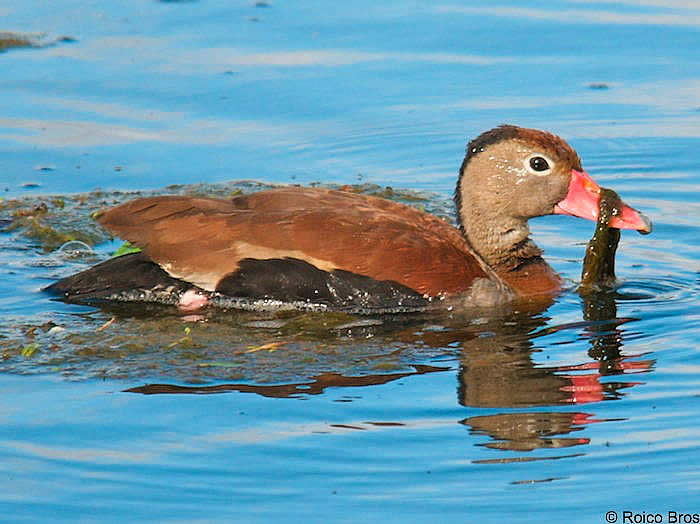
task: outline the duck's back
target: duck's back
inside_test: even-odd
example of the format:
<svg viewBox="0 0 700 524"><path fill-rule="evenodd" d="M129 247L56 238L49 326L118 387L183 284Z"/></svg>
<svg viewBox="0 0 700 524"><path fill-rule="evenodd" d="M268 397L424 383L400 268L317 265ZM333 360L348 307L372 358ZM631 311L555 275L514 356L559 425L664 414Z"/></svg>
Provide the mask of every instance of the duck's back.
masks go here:
<svg viewBox="0 0 700 524"><path fill-rule="evenodd" d="M458 230L445 221L409 206L384 199L345 192L307 188L285 188L236 197L230 200L173 196L147 198L131 201L106 211L98 219L108 230L142 248L148 257L165 269L168 274L210 291L219 290L227 279L236 278L243 262L256 261L258 279L264 273L265 261L290 259L304 262L323 272L342 271L380 281L393 281L424 295L433 296L457 294L469 289L475 279L489 277L490 272L472 251ZM279 263L270 263L270 271L280 273Z"/></svg>

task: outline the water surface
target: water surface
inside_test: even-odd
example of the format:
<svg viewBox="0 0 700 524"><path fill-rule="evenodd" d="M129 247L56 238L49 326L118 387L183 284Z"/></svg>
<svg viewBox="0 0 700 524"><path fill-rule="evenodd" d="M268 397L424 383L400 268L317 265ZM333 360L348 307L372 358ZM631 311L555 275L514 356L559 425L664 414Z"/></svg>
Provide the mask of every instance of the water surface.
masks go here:
<svg viewBox="0 0 700 524"><path fill-rule="evenodd" d="M3 419L0 434L3 518L9 521L214 521L330 521L603 522L606 511L699 512L700 318L700 80L698 46L700 6L697 2L504 2L476 7L453 3L357 2L330 6L323 2L129 1L117 3L63 1L2 4L0 128L0 316L0 385ZM392 187L420 197L416 204L440 214L450 214L450 197L467 140L503 121L560 133L577 149L589 174L653 218L656 231L648 238L624 231L616 262L621 288L585 301L570 290L544 311L471 316L456 314L357 317L316 313L211 312L201 319L188 319L167 308L99 310L52 301L39 288L110 255L120 246L92 224L91 211L143 193L191 192L224 195L280 184L365 184L366 191ZM592 223L564 216L532 220L533 235L553 266L575 287ZM40 213L44 205L53 229L85 233L95 252L66 254L27 227L11 228L17 213Z"/></svg>

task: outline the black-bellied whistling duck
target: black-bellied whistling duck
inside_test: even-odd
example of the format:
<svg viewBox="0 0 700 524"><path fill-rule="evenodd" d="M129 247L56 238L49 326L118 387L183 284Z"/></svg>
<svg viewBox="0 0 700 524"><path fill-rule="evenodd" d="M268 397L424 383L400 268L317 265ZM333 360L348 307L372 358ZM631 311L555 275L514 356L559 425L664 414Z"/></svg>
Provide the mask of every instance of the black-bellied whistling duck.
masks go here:
<svg viewBox="0 0 700 524"><path fill-rule="evenodd" d="M528 218L551 214L568 214L592 220L597 219L600 188L582 168L578 155L564 140L547 132L504 125L482 134L468 144L455 192L458 227L415 208L381 198L325 189L291 187L271 190L225 200L182 196L165 196L135 199L99 214L98 222L112 233L143 249L141 253L124 255L57 282L47 288L69 301L149 300L176 303L185 310L231 299L234 306L291 304L296 307L313 307L361 311L422 309L439 298L466 305L487 306L508 302L549 300L561 290L562 281L542 257L542 252L529 237ZM641 213L623 204L610 223L612 227L650 232L651 224Z"/></svg>

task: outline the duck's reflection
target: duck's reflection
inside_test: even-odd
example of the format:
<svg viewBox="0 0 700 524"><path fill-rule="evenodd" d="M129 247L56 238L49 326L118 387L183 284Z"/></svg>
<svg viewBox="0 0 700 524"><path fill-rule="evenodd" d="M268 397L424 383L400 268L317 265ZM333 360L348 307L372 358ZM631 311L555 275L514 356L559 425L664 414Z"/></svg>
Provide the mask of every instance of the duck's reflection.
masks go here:
<svg viewBox="0 0 700 524"><path fill-rule="evenodd" d="M462 406L473 408L506 409L498 413L478 414L459 421L469 427L472 434L487 435L493 440L480 445L503 450L529 451L541 448L564 448L588 444L590 439L578 434L589 424L604 421L585 411L570 411L561 407L617 399L624 395L624 389L639 385L639 381L602 379L609 376L650 371L655 362L623 353L625 324L634 319L617 317L616 295L613 291L588 294L583 298L582 311L583 321L556 326L548 325L550 319L539 313L513 313L476 324L469 324L454 318L442 322L444 329L432 329L435 319L422 327L414 324L390 335L392 340L435 348L459 348L457 399ZM129 392L148 394L207 394L233 391L254 393L269 397L288 397L320 394L330 387L349 388L383 384L416 375L447 371L451 368L413 364L414 371L397 373L353 376L336 373L323 373L303 382L279 385L223 384L212 386L185 386L165 384L151 384L130 388ZM582 337L587 340L589 361L567 365L546 365L547 354L559 345L578 343ZM550 410L532 409L541 407L558 407ZM545 352L540 348L546 344L549 348ZM545 342L544 337L555 338Z"/></svg>
<svg viewBox="0 0 700 524"><path fill-rule="evenodd" d="M465 345L459 375L458 398L462 405L474 407L526 407L572 404L578 405L623 397L622 390L641 383L630 381L601 381L604 376L651 370L655 361L638 359L639 355L622 355L623 331L620 326L634 319L617 317L615 294L611 292L598 292L583 297L583 322L544 329L544 322L530 326L532 335L509 344L510 334L503 333ZM461 421L477 434L487 434L494 440L483 445L492 448L525 451L541 448L569 447L590 443L587 438L562 437L581 430L588 424L603 421L586 412L539 411L535 412L513 412L471 417ZM572 328L581 329L582 336L588 339L590 361L574 365L538 366L532 361L537 337Z"/></svg>
<svg viewBox="0 0 700 524"><path fill-rule="evenodd" d="M208 386L187 386L167 384L151 384L130 388L124 391L149 395L156 394L210 394L228 392L254 393L262 396L276 398L287 398L305 395L315 395L323 393L328 387L361 387L384 384L411 376L444 371L448 371L450 368L413 364L414 372L408 372L376 375L348 376L337 373L322 373L305 382L276 385L223 384Z"/></svg>
<svg viewBox="0 0 700 524"><path fill-rule="evenodd" d="M475 416L462 420L461 423L471 428L471 433L479 435L487 435L493 440L482 445L490 448L520 451L530 451L540 448L566 448L589 443L588 438L562 437L584 429L585 425L593 421L590 414L575 412L516 412L482 416Z"/></svg>

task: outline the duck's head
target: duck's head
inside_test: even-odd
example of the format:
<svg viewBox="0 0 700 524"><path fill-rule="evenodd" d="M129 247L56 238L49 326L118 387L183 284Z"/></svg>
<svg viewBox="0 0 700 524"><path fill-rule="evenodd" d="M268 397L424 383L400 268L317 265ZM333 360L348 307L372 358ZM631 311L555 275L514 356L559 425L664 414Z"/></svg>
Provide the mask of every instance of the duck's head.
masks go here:
<svg viewBox="0 0 700 524"><path fill-rule="evenodd" d="M515 244L524 242L529 234L526 222L529 218L552 214L565 214L596 221L599 215L600 186L584 171L578 153L561 138L548 132L509 125L503 125L482 134L468 144L466 155L461 167L455 198L461 228L479 251L489 259L489 252L497 253ZM621 229L633 229L648 234L651 230L651 223L643 214L621 202L618 214L610 220L609 226Z"/></svg>
<svg viewBox="0 0 700 524"><path fill-rule="evenodd" d="M548 132L509 125L503 125L482 134L468 144L467 153L461 167L456 197L460 219L464 218L462 211L465 205L470 204L474 207L488 209L503 214L504 218L528 219L533 217L554 214L565 214L596 221L599 213L600 186L583 170L580 159L575 150L561 138ZM611 219L610 226L621 229L633 229L646 234L651 231L651 223L644 215L623 203L619 214Z"/></svg>

